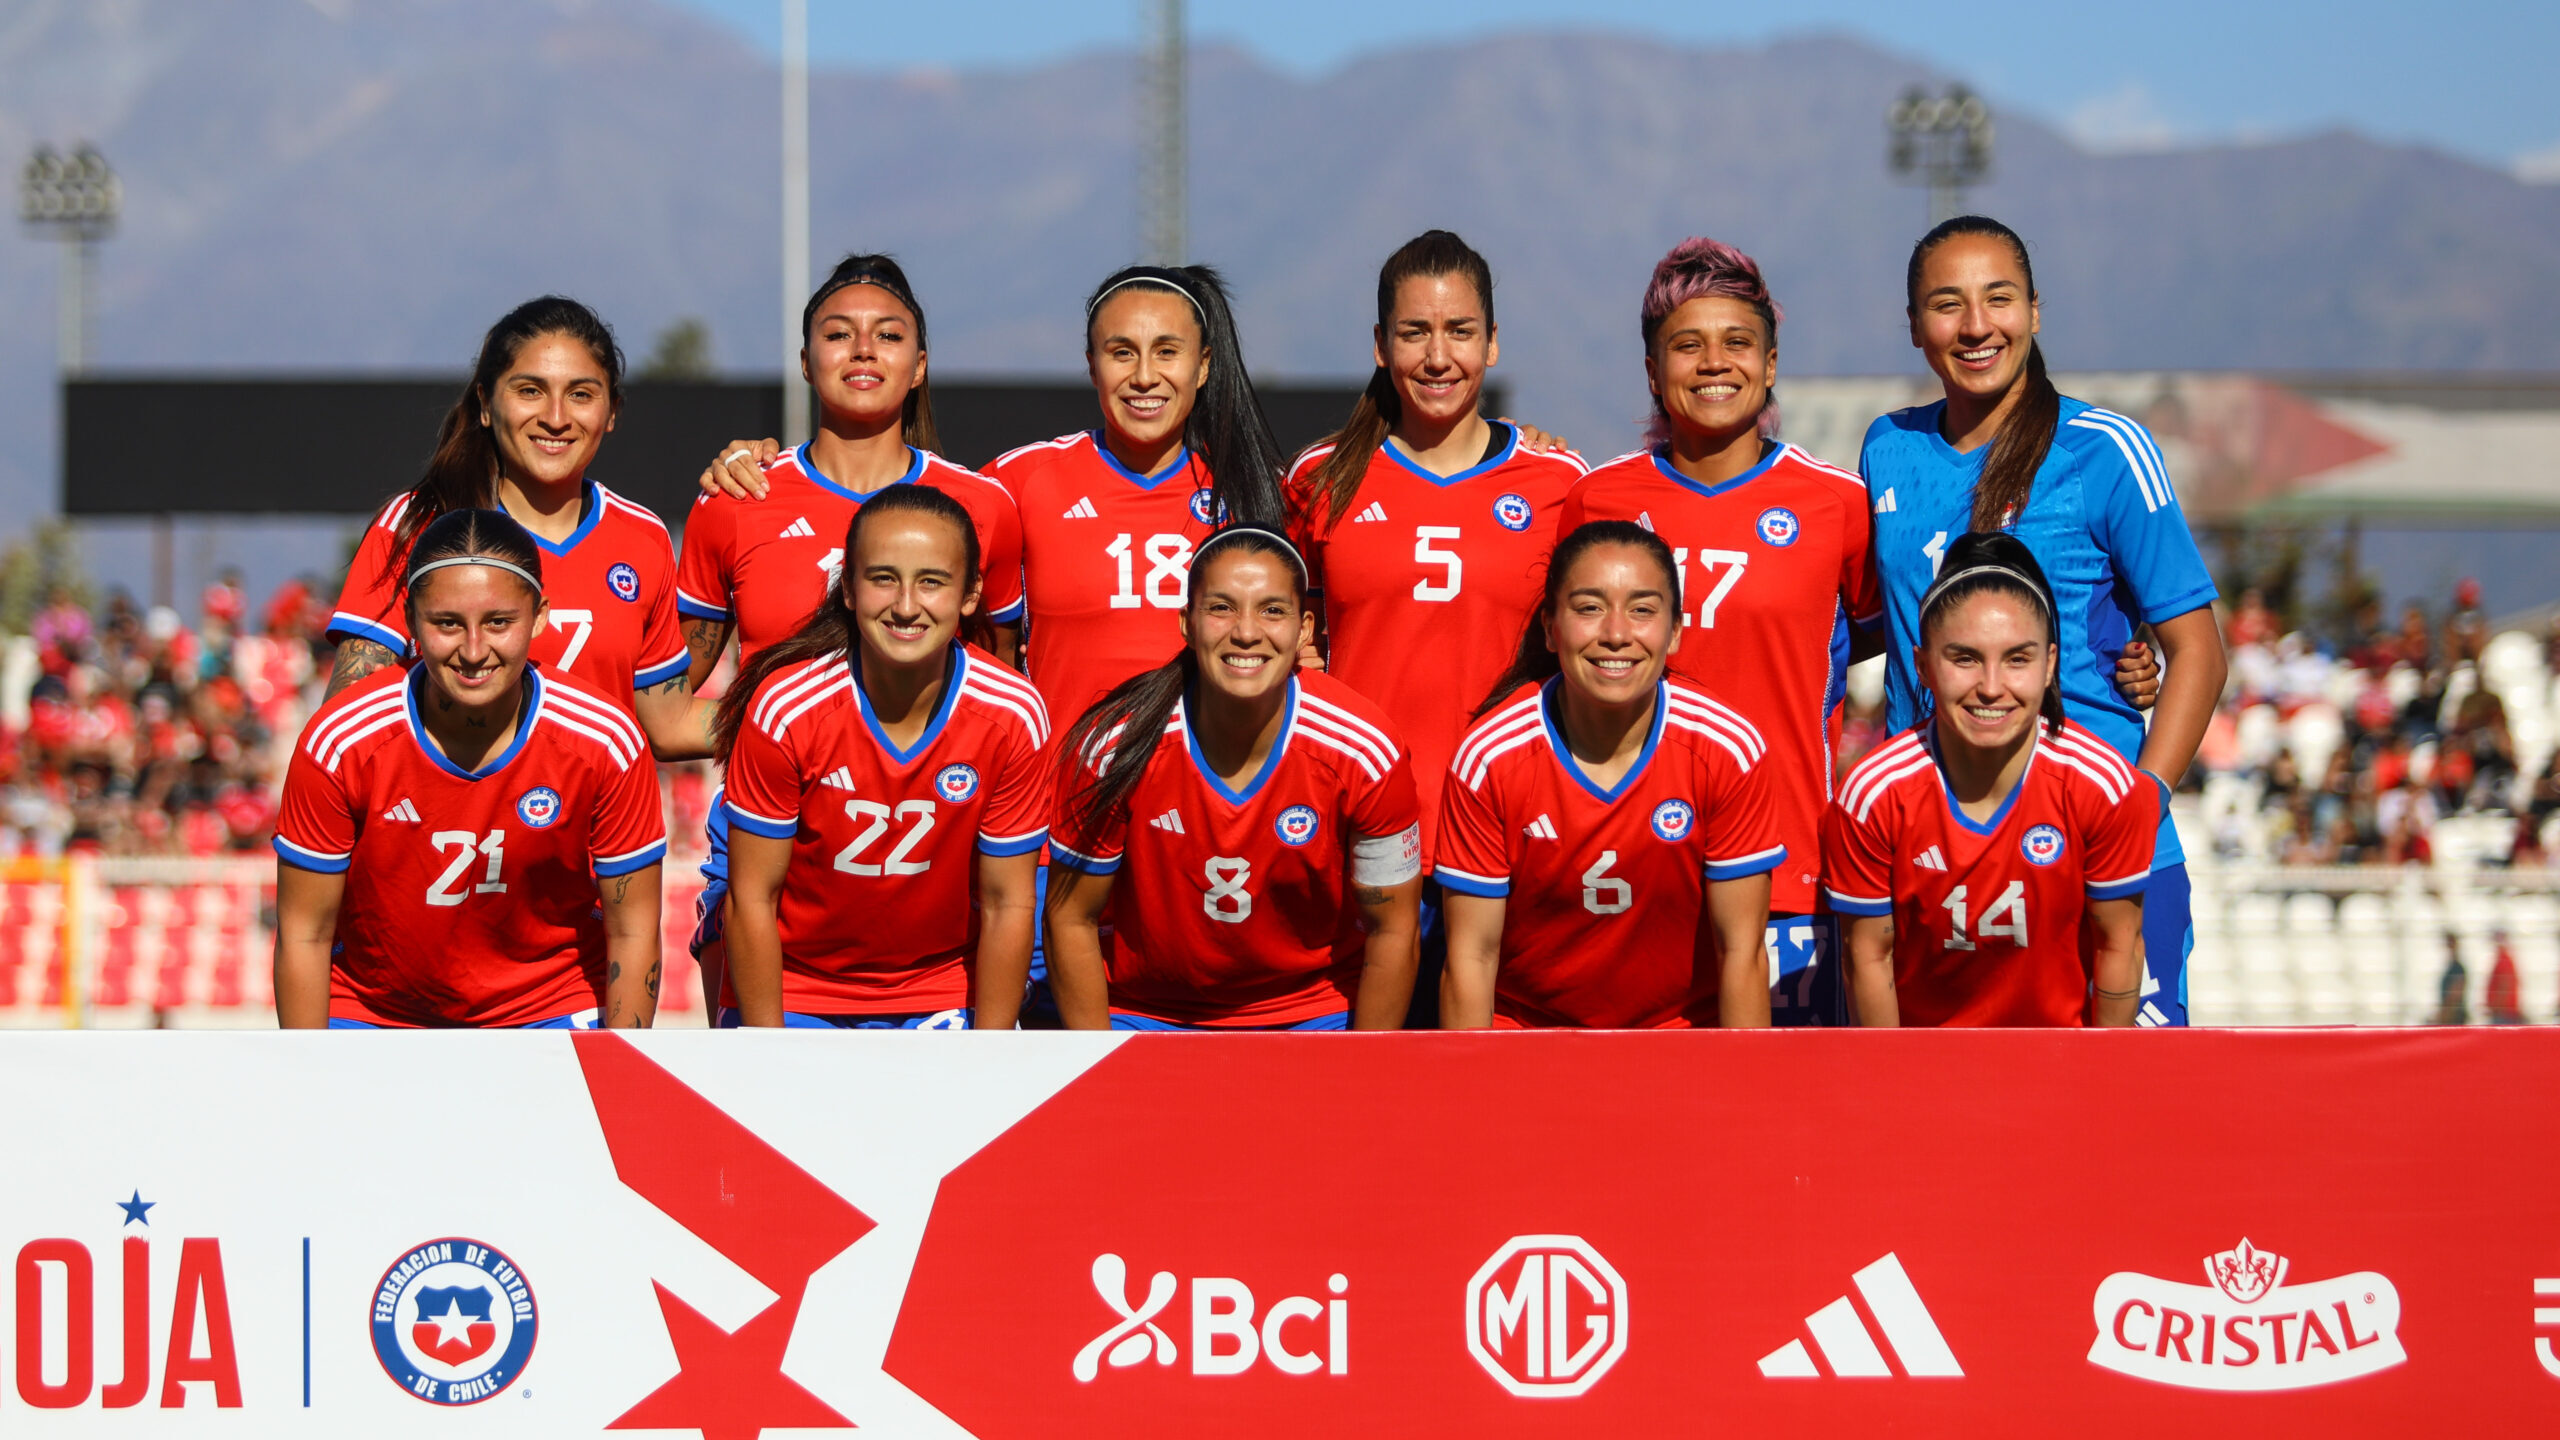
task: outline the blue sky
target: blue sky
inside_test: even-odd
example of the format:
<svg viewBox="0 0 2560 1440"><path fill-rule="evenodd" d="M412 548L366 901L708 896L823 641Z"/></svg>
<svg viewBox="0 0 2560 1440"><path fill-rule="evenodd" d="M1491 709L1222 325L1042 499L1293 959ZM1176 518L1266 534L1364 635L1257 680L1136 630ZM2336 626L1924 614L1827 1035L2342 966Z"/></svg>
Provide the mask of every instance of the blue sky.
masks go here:
<svg viewBox="0 0 2560 1440"><path fill-rule="evenodd" d="M2538 179L2560 181L2560 5L2547 0L2442 0L2422 7L2368 0L2290 5L2173 0L2106 5L1979 0L1960 6L1821 0L1732 12L1659 0L1285 0L1190 0L1194 37L1240 43L1288 68L1315 72L1379 49L1505 30L1573 26L1633 31L1693 42L1753 42L1814 29L1847 30L1972 80L1998 101L2036 113L2092 144L2133 148L2287 135L2344 124L2381 138L2428 143ZM936 0L931 5L889 6L870 0L810 0L812 51L821 63L886 67L1018 65L1135 41L1145 0ZM674 0L729 23L769 51L778 42L777 0Z"/></svg>

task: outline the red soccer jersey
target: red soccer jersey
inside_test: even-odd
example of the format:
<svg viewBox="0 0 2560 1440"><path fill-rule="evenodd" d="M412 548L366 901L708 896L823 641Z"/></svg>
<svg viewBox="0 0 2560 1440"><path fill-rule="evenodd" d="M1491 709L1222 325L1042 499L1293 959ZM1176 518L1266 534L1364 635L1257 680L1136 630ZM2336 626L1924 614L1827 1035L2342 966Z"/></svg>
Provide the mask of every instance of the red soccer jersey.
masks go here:
<svg viewBox="0 0 2560 1440"><path fill-rule="evenodd" d="M1631 520L1661 536L1681 568L1684 631L1670 670L1711 692L1750 721L1770 746L1772 812L1789 857L1772 875L1772 912L1808 914L1817 908L1821 818L1831 793L1850 624L1871 624L1882 610L1871 559L1872 519L1860 478L1780 443L1750 472L1715 488L1702 487L1675 472L1656 451L1637 451L1596 468L1569 492L1562 506L1559 536L1593 520Z"/></svg>
<svg viewBox="0 0 2560 1440"><path fill-rule="evenodd" d="M778 907L784 1010L810 1014L912 1014L967 1006L978 931L976 854L1014 855L1038 849L1045 840L1047 715L1031 685L982 651L957 645L940 706L914 747L900 751L879 728L851 666L839 655L785 667L760 686L728 762L725 802L732 825L757 835L794 841Z"/></svg>
<svg viewBox="0 0 2560 1440"><path fill-rule="evenodd" d="M1941 771L1934 728L1925 722L1873 751L1851 772L1825 818L1825 891L1833 909L1853 916L1893 916L1897 1001L1903 1025L2083 1025L2091 951L2083 925L2086 899L2123 899L2146 889L2160 814L2157 783L2132 769L2109 745L2075 723L2037 739L2024 774L2010 797L1986 824L1958 812Z"/></svg>
<svg viewBox="0 0 2560 1440"><path fill-rule="evenodd" d="M529 653L553 677L574 676L628 710L632 691L654 687L686 673L690 658L677 622L674 552L665 526L655 514L589 479L579 527L562 543L534 537L542 552L543 589L549 608L547 625ZM390 501L362 537L327 633L334 642L360 638L382 645L406 661L415 652L405 619L403 578L407 557L395 534L411 498L406 492Z"/></svg>
<svg viewBox="0 0 2560 1440"><path fill-rule="evenodd" d="M1108 908L1110 1000L1113 1008L1184 1025L1248 1027L1287 1026L1352 1008L1365 954L1360 910L1350 894L1353 840L1396 836L1418 826L1419 812L1411 768L1378 708L1322 672L1294 676L1281 730L1260 772L1239 791L1207 771L1179 705L1123 813L1099 834L1079 833L1066 813L1076 797L1061 787L1052 865L1117 876Z"/></svg>
<svg viewBox="0 0 2560 1440"><path fill-rule="evenodd" d="M666 850L656 777L645 740L625 710L588 686L527 667L528 696L514 741L477 772L461 770L430 739L417 712L417 672L387 667L341 693L313 715L291 758L274 847L286 865L345 876L331 979L330 1016L392 1026L521 1026L593 1009L601 1002L607 956L596 881L658 864Z"/></svg>
<svg viewBox="0 0 2560 1440"><path fill-rule="evenodd" d="M1152 480L1123 467L1091 431L1013 450L990 465L986 473L1013 496L1021 515L1024 586L1030 623L1028 671L1061 728L1071 723L1115 686L1172 658L1184 644L1176 618L1185 603L1188 563L1195 545L1210 532L1216 513L1207 466L1191 455Z"/></svg>
<svg viewBox="0 0 2560 1440"><path fill-rule="evenodd" d="M1314 473L1332 447L1310 449L1293 470L1287 485L1316 588L1323 592L1333 675L1378 704L1411 749L1423 808L1425 865L1433 864L1442 780L1471 715L1514 657L1525 624L1538 604L1563 497L1586 469L1578 454L1523 451L1515 428L1505 425L1508 438L1491 458L1450 478L1437 477L1408 461L1389 441L1373 456L1353 501L1336 522L1325 497L1312 491Z"/></svg>
<svg viewBox="0 0 2560 1440"><path fill-rule="evenodd" d="M1705 909L1707 881L1745 878L1779 866L1786 853L1773 821L1765 743L1749 721L1692 687L1666 678L1643 752L1612 790L1599 789L1571 756L1552 712L1555 681L1517 691L1466 733L1444 795L1439 882L1450 892L1506 899L1495 1013L1497 1023L1531 1027L1648 1028L1716 1025L1720 1009L1718 943Z"/></svg>
<svg viewBox="0 0 2560 1440"><path fill-rule="evenodd" d="M767 646L793 634L822 601L842 567L844 541L853 515L872 493L847 490L813 468L806 444L778 455L763 471L768 493L761 501L711 493L698 498L688 520L677 575L677 608L684 616L733 623L744 664ZM900 482L926 485L951 495L970 513L978 533L983 581L981 612L994 623L1011 623L1022 616L1020 524L1012 500L988 479L924 450L911 450L912 463Z"/></svg>

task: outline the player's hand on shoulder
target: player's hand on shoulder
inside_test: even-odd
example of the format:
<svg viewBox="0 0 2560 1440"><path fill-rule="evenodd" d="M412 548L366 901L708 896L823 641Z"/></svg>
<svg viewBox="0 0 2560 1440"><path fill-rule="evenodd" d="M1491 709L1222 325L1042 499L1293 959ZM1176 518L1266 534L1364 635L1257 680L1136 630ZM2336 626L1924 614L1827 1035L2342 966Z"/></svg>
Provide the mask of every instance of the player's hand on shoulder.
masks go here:
<svg viewBox="0 0 2560 1440"><path fill-rule="evenodd" d="M734 440L723 446L719 455L697 478L698 489L705 495L724 495L740 499L763 499L767 489L762 477L763 467L782 452L783 448L777 440L769 438Z"/></svg>
<svg viewBox="0 0 2560 1440"><path fill-rule="evenodd" d="M1518 434L1520 445L1524 450L1538 452L1568 451L1571 447L1563 437L1549 433L1533 425L1504 416L1498 418L1500 422L1512 426Z"/></svg>

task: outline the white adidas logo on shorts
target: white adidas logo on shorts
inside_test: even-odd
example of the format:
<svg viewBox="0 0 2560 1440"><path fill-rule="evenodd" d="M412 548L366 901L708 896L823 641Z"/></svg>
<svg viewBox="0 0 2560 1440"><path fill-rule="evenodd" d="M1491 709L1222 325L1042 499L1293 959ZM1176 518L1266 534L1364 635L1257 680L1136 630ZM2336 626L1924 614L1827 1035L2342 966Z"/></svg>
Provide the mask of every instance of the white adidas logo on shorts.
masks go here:
<svg viewBox="0 0 2560 1440"><path fill-rule="evenodd" d="M1853 1274L1853 1282L1900 1362L1902 1374L1915 1378L1961 1378L1964 1373L1896 1255L1891 1253ZM1845 1294L1806 1318L1806 1329L1833 1378L1891 1378L1894 1374L1853 1302ZM1763 1376L1772 1379L1822 1379L1804 1339L1793 1339L1757 1362Z"/></svg>

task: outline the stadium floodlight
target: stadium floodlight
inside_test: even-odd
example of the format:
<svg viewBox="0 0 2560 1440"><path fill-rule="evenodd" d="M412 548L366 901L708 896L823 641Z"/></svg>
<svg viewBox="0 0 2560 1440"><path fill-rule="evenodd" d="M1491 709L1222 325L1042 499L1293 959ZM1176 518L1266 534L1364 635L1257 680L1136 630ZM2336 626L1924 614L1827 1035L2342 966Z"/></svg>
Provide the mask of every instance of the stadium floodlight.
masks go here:
<svg viewBox="0 0 2560 1440"><path fill-rule="evenodd" d="M799 354L802 344L801 317L811 283L810 238L807 0L781 0L781 268L783 443L792 445L808 437L811 429L809 388L799 375Z"/></svg>
<svg viewBox="0 0 2560 1440"><path fill-rule="evenodd" d="M1900 182L1927 186L1930 192L1932 225L1963 212L1965 189L1987 179L1991 171L1994 131L1988 104L1960 83L1935 96L1915 84L1888 108L1888 168Z"/></svg>
<svg viewBox="0 0 2560 1440"><path fill-rule="evenodd" d="M1153 33L1145 66L1143 141L1144 251L1149 262L1172 267L1183 263L1187 246L1186 25L1182 0L1152 0Z"/></svg>
<svg viewBox="0 0 2560 1440"><path fill-rule="evenodd" d="M43 144L37 147L21 174L21 219L31 230L61 243L59 362L64 374L75 374L86 368L91 302L89 278L93 246L113 233L121 208L121 182L103 157L92 147L83 143L66 156Z"/></svg>

